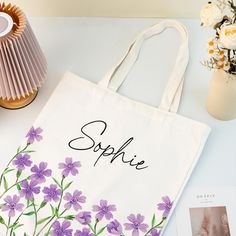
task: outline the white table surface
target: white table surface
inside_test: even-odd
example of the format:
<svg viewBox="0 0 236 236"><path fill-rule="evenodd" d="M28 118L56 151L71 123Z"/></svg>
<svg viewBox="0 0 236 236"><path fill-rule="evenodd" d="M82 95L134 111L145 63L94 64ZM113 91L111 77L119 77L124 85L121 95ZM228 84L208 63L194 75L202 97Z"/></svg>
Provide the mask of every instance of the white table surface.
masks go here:
<svg viewBox="0 0 236 236"><path fill-rule="evenodd" d="M48 64L48 77L37 98L31 105L23 109L13 111L0 108L0 168L2 168L21 142L29 128L46 102L65 71L69 70L96 83L122 55L137 33L161 19L127 19L105 18L48 18L29 18L30 22L46 56ZM190 38L190 61L186 76L181 105L179 111L181 115L206 123L211 127L212 131L201 157L200 161L189 182L187 187L236 186L236 120L225 122L214 119L206 112L205 105L208 84L210 80L210 72L200 65L200 61L206 57L206 41L211 35L209 30L201 29L199 20L181 20L188 27ZM176 31L168 30L164 34L152 38L144 44L140 58L119 92L132 98L155 106L159 104L162 92L172 68L178 48L179 38ZM173 216L164 235L173 236L177 235L175 220Z"/></svg>

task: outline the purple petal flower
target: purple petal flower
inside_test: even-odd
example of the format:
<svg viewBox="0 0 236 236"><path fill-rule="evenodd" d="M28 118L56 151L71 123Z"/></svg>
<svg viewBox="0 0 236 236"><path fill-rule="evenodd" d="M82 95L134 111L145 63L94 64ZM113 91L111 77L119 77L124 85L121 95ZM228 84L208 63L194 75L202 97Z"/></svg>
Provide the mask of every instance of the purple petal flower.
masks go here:
<svg viewBox="0 0 236 236"><path fill-rule="evenodd" d="M156 229L152 229L150 233L150 236L160 236L161 231Z"/></svg>
<svg viewBox="0 0 236 236"><path fill-rule="evenodd" d="M39 134L41 134L43 130L39 127L35 129L33 128L35 127L31 127L31 128L27 134L26 137L28 138L27 142L28 144L32 144L35 140L39 142L40 141L41 141L43 137Z"/></svg>
<svg viewBox="0 0 236 236"><path fill-rule="evenodd" d="M34 198L34 194L39 194L40 192L40 187L36 185L39 183L36 181L31 180L29 183L27 180L23 180L21 183L21 187L20 194L21 197L25 197L28 200L32 200Z"/></svg>
<svg viewBox="0 0 236 236"><path fill-rule="evenodd" d="M162 197L163 202L158 204L157 203L158 209L159 210L163 211L163 217L165 217L165 219L168 215L172 207L173 203L168 196L164 196L166 197Z"/></svg>
<svg viewBox="0 0 236 236"><path fill-rule="evenodd" d="M44 177L50 177L52 173L52 170L50 169L45 169L47 168L47 164L46 162L42 162L38 165L40 166L34 165L31 169L31 170L34 174L31 175L31 179L37 181L38 183L42 183L46 181L46 178Z"/></svg>
<svg viewBox="0 0 236 236"><path fill-rule="evenodd" d="M98 205L94 205L93 207L93 211L98 212L96 215L96 218L100 221L105 216L106 219L109 220L112 218L113 218L112 211L116 211L116 206L114 205L108 205L107 201L105 200L100 200L100 206Z"/></svg>
<svg viewBox="0 0 236 236"><path fill-rule="evenodd" d="M73 194L73 196L71 193L67 192L64 197L63 199L67 201L67 202L64 207L67 209L70 209L73 205L74 210L76 210L76 211L82 208L80 204L78 203L85 203L86 199L86 197L84 196L82 196L82 192L77 190L75 190Z"/></svg>
<svg viewBox="0 0 236 236"><path fill-rule="evenodd" d="M77 168L81 167L81 163L79 161L75 162L73 162L72 158L68 157L65 159L65 163L59 163L59 169L64 169L62 173L63 176L65 177L69 175L70 173L74 176L78 174L78 172Z"/></svg>
<svg viewBox="0 0 236 236"><path fill-rule="evenodd" d="M77 229L74 235L75 236L94 236L94 234L89 232L91 231L87 228L83 228L82 231L78 230Z"/></svg>
<svg viewBox="0 0 236 236"><path fill-rule="evenodd" d="M15 216L15 212L16 210L18 211L22 211L24 206L23 204L19 203L20 197L16 195L12 195L14 196L12 197L8 195L4 200L6 202L2 205L1 210L4 211L9 211L8 214L9 217L13 217Z"/></svg>
<svg viewBox="0 0 236 236"><path fill-rule="evenodd" d="M57 189L57 185L53 184L51 184L50 187L43 187L45 188L41 191L46 195L44 197L45 201L49 202L51 201L55 201L56 203L59 199L61 194L61 191L58 187Z"/></svg>
<svg viewBox="0 0 236 236"><path fill-rule="evenodd" d="M50 233L51 236L72 236L72 232L73 230L69 228L71 225L72 224L68 221L66 220L62 222L62 223L61 225L59 221L55 221L52 225L53 230Z"/></svg>
<svg viewBox="0 0 236 236"><path fill-rule="evenodd" d="M76 220L82 224L82 225L86 225L90 223L91 223L91 213L87 211L83 211L76 215Z"/></svg>
<svg viewBox="0 0 236 236"><path fill-rule="evenodd" d="M112 221L107 225L107 231L112 234L117 235L121 235L122 233L122 227L120 223L116 220Z"/></svg>
<svg viewBox="0 0 236 236"><path fill-rule="evenodd" d="M139 236L139 231L145 232L147 231L148 225L143 223L144 220L144 216L140 215L142 214L137 214L137 216L133 215L135 214L131 214L126 218L132 223L125 223L124 226L125 224L125 229L128 230L132 230L132 236Z"/></svg>
<svg viewBox="0 0 236 236"><path fill-rule="evenodd" d="M27 165L27 167L31 166L32 162L32 161L28 159L30 159L30 155L26 154L18 154L18 156L17 154L15 158L12 162L14 166L15 165L18 170L20 171L24 170Z"/></svg>

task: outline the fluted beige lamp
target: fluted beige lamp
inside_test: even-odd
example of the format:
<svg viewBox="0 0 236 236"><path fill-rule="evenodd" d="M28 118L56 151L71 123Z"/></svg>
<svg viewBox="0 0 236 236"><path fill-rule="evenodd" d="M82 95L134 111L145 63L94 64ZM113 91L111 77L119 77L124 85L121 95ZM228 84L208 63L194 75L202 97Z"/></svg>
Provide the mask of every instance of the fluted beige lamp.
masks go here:
<svg viewBox="0 0 236 236"><path fill-rule="evenodd" d="M42 84L46 76L46 60L28 21L22 11L16 6L10 4L0 3L0 106L11 109L15 109L23 107L27 105L33 101L37 94L38 89Z"/></svg>

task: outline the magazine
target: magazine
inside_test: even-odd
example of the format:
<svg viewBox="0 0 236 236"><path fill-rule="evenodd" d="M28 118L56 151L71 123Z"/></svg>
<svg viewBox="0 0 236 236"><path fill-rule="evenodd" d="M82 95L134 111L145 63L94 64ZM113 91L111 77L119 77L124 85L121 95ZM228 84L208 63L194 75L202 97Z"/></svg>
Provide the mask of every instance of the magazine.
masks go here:
<svg viewBox="0 0 236 236"><path fill-rule="evenodd" d="M186 189L185 196L180 202L178 207L176 210L177 225L178 235L181 236L236 236L236 187L224 187L222 188L196 188Z"/></svg>

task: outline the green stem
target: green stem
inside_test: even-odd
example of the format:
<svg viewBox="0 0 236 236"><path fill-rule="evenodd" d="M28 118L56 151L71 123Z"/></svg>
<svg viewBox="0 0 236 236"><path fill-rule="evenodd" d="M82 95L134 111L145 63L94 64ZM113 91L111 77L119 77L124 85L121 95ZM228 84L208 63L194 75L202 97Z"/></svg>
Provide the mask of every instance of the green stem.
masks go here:
<svg viewBox="0 0 236 236"><path fill-rule="evenodd" d="M44 201L42 202L41 203L38 208L36 212L39 213L39 211L48 203ZM42 204L46 204L43 206L42 208Z"/></svg>
<svg viewBox="0 0 236 236"><path fill-rule="evenodd" d="M94 225L95 236L97 235L97 231L96 233L97 229L97 225L99 221L100 220L96 219L95 226Z"/></svg>
<svg viewBox="0 0 236 236"><path fill-rule="evenodd" d="M35 221L34 228L33 236L37 235L36 234L37 227L38 217L36 208L35 203L33 198L32 203L33 207L35 214L34 213L35 217Z"/></svg>
<svg viewBox="0 0 236 236"><path fill-rule="evenodd" d="M8 235L8 233L10 225L11 218L9 217L8 216L8 220L7 227L6 236Z"/></svg>
<svg viewBox="0 0 236 236"><path fill-rule="evenodd" d="M52 227L52 224L51 224L46 234L47 235L49 235L50 232Z"/></svg>
<svg viewBox="0 0 236 236"><path fill-rule="evenodd" d="M20 181L16 182L2 193L0 196L0 200L7 192L18 184L19 184L23 181L28 179L28 177Z"/></svg>
<svg viewBox="0 0 236 236"><path fill-rule="evenodd" d="M61 193L59 203L57 209L59 215L59 209L61 205L62 199L64 192L64 182L65 178L66 177L62 176L61 185Z"/></svg>
<svg viewBox="0 0 236 236"><path fill-rule="evenodd" d="M58 218L62 216L67 210L68 209L64 209L61 214L60 214Z"/></svg>
<svg viewBox="0 0 236 236"><path fill-rule="evenodd" d="M56 218L59 219L64 217L60 217L68 210L66 208L63 212L62 210L62 213ZM48 230L46 234L47 236L49 234L52 227L52 225L51 225Z"/></svg>
<svg viewBox="0 0 236 236"><path fill-rule="evenodd" d="M60 217L68 210L66 209L56 218L59 219L64 217ZM48 230L46 234L47 236L49 234L52 227L52 225L51 225ZM49 221L49 223L50 223L50 222Z"/></svg>
<svg viewBox="0 0 236 236"><path fill-rule="evenodd" d="M95 234L95 232L92 226L90 225L92 224L88 224L89 227L94 234Z"/></svg>
<svg viewBox="0 0 236 236"><path fill-rule="evenodd" d="M22 211L14 222L13 225L17 223L20 218L24 213L31 205L27 205L27 207L24 207L26 208ZM14 230L12 229L14 228L11 228L10 235L11 236Z"/></svg>
<svg viewBox="0 0 236 236"><path fill-rule="evenodd" d="M94 226L93 228L91 224L88 224L89 228L91 229L94 234L94 236L95 236L99 235L97 233L97 225L99 221L97 218Z"/></svg>
<svg viewBox="0 0 236 236"><path fill-rule="evenodd" d="M60 215L59 213L60 207L61 205L64 192L64 182L65 178L63 175L60 186L61 188L61 193L59 202L57 208L56 207L57 213L57 217L56 217L57 219L63 215L61 214L64 214L66 210L66 208ZM49 220L40 230L36 235L36 236L40 235L40 234L52 221L55 217L55 215L53 215ZM52 226L50 226L46 234L46 235L49 234L50 231Z"/></svg>
<svg viewBox="0 0 236 236"><path fill-rule="evenodd" d="M166 219L164 216L161 221L161 222L154 226L146 232L144 236L147 236L152 230L161 226L162 224Z"/></svg>
<svg viewBox="0 0 236 236"><path fill-rule="evenodd" d="M42 231L50 224L55 217L55 216L56 215L52 216L49 220L40 230L36 235L37 236L39 236ZM51 226L48 231L48 234L49 232L51 228Z"/></svg>
<svg viewBox="0 0 236 236"><path fill-rule="evenodd" d="M5 168L1 174L0 179L0 186L1 186L3 178L5 174L5 173L9 167L12 162L18 154L20 154L26 150L30 144L28 142L27 144L23 149L18 152L10 159Z"/></svg>
<svg viewBox="0 0 236 236"><path fill-rule="evenodd" d="M5 171L7 170L11 163L18 154L20 154L26 150L30 144L28 142L27 144L23 149L18 152L11 158L7 164L6 168L4 170L1 175L0 180L0 187L1 185L4 174Z"/></svg>

